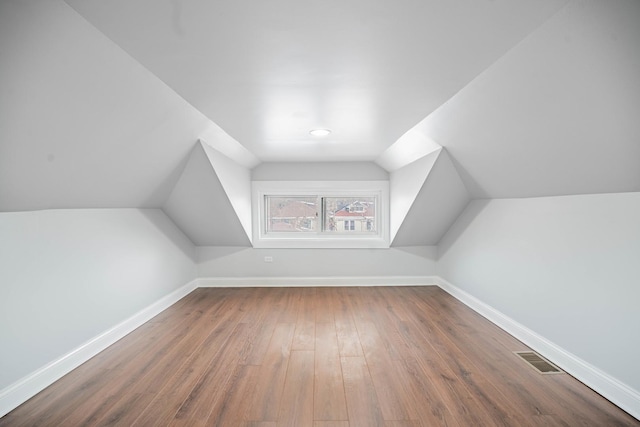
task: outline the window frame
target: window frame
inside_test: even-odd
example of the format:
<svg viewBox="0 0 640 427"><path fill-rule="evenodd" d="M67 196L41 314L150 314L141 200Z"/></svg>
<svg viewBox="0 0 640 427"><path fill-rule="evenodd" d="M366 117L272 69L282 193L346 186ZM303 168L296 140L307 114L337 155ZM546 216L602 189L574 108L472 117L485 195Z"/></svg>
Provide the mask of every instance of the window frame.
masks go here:
<svg viewBox="0 0 640 427"><path fill-rule="evenodd" d="M258 248L389 248L389 181L253 181L252 190L253 247ZM267 232L267 215L266 196L288 197L316 196L320 202L322 197L376 197L376 205L375 232L366 231L362 232L350 231L346 232L324 231L322 222L321 203L319 207L319 228L317 232L294 233L290 232Z"/></svg>

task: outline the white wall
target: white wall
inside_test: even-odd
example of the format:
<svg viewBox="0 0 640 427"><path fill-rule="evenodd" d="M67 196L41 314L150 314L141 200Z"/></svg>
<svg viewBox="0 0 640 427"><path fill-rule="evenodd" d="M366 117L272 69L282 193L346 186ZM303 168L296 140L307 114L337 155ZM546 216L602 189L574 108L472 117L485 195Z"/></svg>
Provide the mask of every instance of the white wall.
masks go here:
<svg viewBox="0 0 640 427"><path fill-rule="evenodd" d="M386 249L260 249L233 247L198 247L198 277L340 277L369 276L429 276L435 274L435 264L436 248L424 246ZM273 258L273 262L269 263L264 262L265 255Z"/></svg>
<svg viewBox="0 0 640 427"><path fill-rule="evenodd" d="M267 162L259 165L251 171L251 178L255 181L364 181L389 180L389 173L373 162Z"/></svg>
<svg viewBox="0 0 640 427"><path fill-rule="evenodd" d="M5 213L0 213L0 364L0 390L64 355L194 279L196 275L195 247L159 209L79 209Z"/></svg>
<svg viewBox="0 0 640 427"><path fill-rule="evenodd" d="M389 210L390 222L390 240L393 242L397 233L419 194L429 174L432 170L442 149L440 148L390 173L390 206Z"/></svg>
<svg viewBox="0 0 640 427"><path fill-rule="evenodd" d="M250 240L243 227L237 212L234 208L224 187L205 150L214 150L200 143L196 143L183 171L162 208L168 216L189 238L196 245L217 245L250 246ZM246 169L246 184L250 187L249 172ZM239 170L244 167L238 165ZM238 180L242 179L241 173ZM229 178L229 174L224 177Z"/></svg>
<svg viewBox="0 0 640 427"><path fill-rule="evenodd" d="M240 222L246 233L247 237L250 241L252 237L251 184L251 170L238 163L206 144L202 144L203 149L213 168Z"/></svg>
<svg viewBox="0 0 640 427"><path fill-rule="evenodd" d="M470 201L470 196L463 183L446 149L441 149L391 173L391 206L400 205L392 208L391 215L392 220L396 214L396 232L392 239L392 246L437 245L441 239ZM401 212L403 203L398 203L403 200L411 202L407 211ZM411 192L417 181L422 183L415 193ZM436 156L434 165L431 160L431 156Z"/></svg>
<svg viewBox="0 0 640 427"><path fill-rule="evenodd" d="M640 317L640 192L522 199L478 200L472 202L443 239L439 247L438 273L441 277L569 352L636 390L640 390L640 370L636 369L640 356L640 342L637 338Z"/></svg>

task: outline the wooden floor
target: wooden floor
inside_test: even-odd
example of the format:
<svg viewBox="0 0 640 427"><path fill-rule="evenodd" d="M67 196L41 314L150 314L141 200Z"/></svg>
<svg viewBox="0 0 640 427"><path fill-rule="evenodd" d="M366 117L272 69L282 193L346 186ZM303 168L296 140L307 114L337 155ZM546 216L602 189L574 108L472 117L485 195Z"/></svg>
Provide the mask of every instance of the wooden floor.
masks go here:
<svg viewBox="0 0 640 427"><path fill-rule="evenodd" d="M383 288L305 288L199 289L1 419L0 426L174 425L213 426L415 427L420 426L595 426L640 425L640 423L568 375L540 375L511 353L528 348L436 287L387 287Z"/></svg>

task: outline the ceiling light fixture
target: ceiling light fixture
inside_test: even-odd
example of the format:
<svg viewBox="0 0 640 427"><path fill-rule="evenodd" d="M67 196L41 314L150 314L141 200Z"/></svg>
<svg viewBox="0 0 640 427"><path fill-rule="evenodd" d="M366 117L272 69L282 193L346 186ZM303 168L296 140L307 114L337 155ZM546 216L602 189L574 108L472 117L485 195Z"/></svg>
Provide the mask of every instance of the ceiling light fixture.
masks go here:
<svg viewBox="0 0 640 427"><path fill-rule="evenodd" d="M309 133L313 136L319 137L323 137L329 135L331 132L331 130L327 129L312 129Z"/></svg>

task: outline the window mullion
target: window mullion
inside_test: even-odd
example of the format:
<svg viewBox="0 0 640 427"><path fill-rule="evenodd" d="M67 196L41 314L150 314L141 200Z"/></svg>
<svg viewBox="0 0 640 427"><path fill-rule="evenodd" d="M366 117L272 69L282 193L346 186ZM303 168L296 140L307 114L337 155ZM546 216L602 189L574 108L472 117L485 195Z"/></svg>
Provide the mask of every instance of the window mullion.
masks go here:
<svg viewBox="0 0 640 427"><path fill-rule="evenodd" d="M318 206L320 211L318 217L319 215L319 221L320 221L318 229L319 233L319 234L323 234L325 231L325 211L326 213L325 204L325 198L321 196L318 196L319 200Z"/></svg>

